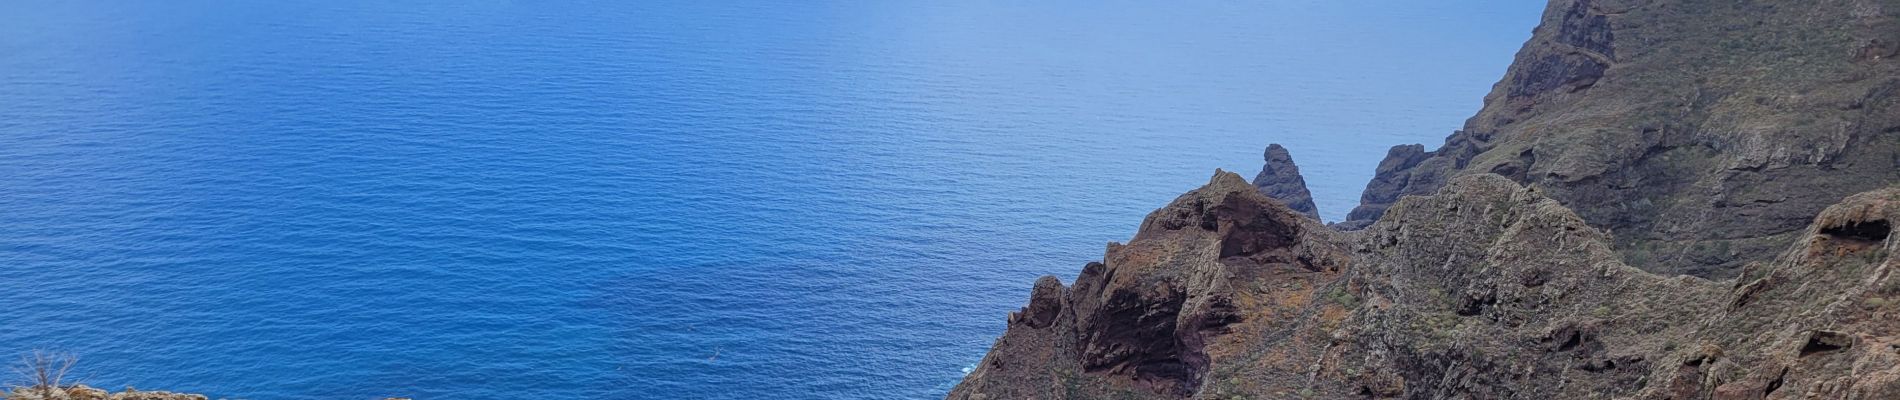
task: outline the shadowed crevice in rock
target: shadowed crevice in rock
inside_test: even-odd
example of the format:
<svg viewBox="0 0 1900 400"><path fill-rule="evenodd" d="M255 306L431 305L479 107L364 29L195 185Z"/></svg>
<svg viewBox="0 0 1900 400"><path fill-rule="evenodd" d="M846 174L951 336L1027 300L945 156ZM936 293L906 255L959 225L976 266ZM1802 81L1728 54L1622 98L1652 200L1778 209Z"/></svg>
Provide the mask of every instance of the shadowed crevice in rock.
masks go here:
<svg viewBox="0 0 1900 400"><path fill-rule="evenodd" d="M1872 221L1855 221L1843 225L1824 228L1821 232L1830 236L1850 240L1856 240L1864 242L1880 242L1887 239L1892 228L1889 222L1885 220L1876 220Z"/></svg>
<svg viewBox="0 0 1900 400"><path fill-rule="evenodd" d="M1806 357L1817 354L1837 352L1852 346L1854 341L1852 337L1842 333L1827 331L1815 331L1810 333L1808 340L1799 351L1800 357Z"/></svg>

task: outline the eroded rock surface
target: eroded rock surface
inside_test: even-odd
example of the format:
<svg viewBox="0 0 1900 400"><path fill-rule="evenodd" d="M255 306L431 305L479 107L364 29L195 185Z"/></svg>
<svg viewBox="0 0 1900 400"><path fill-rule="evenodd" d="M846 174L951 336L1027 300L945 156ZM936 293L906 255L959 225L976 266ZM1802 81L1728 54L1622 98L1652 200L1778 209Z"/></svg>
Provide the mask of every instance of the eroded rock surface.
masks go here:
<svg viewBox="0 0 1900 400"><path fill-rule="evenodd" d="M1751 265L1738 279L1722 281L1657 275L1629 266L1613 250L1611 237L1540 191L1488 173L1455 178L1432 195L1403 198L1377 223L1351 235L1333 232L1249 188L1233 174L1219 173L1213 181L1150 215L1128 245L1111 245L1103 262L1088 265L1070 288L1039 280L1029 310L1059 310L1053 324L1039 325L1019 316L978 367L949 394L952 399L1245 398L1509 399L1513 398L1610 399L1889 399L1900 394L1900 281L1895 273L1893 221L1900 220L1900 187L1856 195L1824 211L1776 260Z"/></svg>
<svg viewBox="0 0 1900 400"><path fill-rule="evenodd" d="M1486 98L1484 108L1433 152L1415 144L1394 148L1368 185L1361 202L1339 226L1353 230L1371 224L1403 196L1431 194L1455 176L1492 173L1535 187L1577 211L1590 225L1615 233L1615 247L1631 264L1653 272L1721 278L1737 276L1748 261L1762 261L1798 238L1809 217L1842 197L1900 182L1900 64L1893 59L1900 50L1900 0L1836 0L1811 2L1699 0L1554 0L1506 75Z"/></svg>
<svg viewBox="0 0 1900 400"><path fill-rule="evenodd" d="M1009 330L951 397L1001 399L1048 398L1090 398L1115 395L1189 396L1197 392L1215 362L1252 349L1249 339L1298 316L1299 302L1283 303L1286 299L1311 298L1316 282L1336 280L1347 257L1336 232L1266 196L1235 173L1218 172L1207 186L1183 195L1168 206L1150 214L1129 244L1109 244L1103 262L1088 264L1070 287L1061 288L1052 276L1039 280L1029 305L1010 321ZM1056 313L1048 325L1032 315ZM1286 310L1286 314L1265 313L1261 310Z"/></svg>
<svg viewBox="0 0 1900 400"><path fill-rule="evenodd" d="M1315 219L1320 219L1315 203L1303 177L1286 148L1276 143L1268 146L1264 153L1264 164L1261 172L1257 174L1253 182L1261 192L1270 198L1280 201L1292 209Z"/></svg>
<svg viewBox="0 0 1900 400"><path fill-rule="evenodd" d="M1667 0L1552 0L1540 25L1478 114L1435 151L1416 144L1393 147L1339 232L1262 195L1288 191L1252 188L1226 172L1149 216L1130 243L1110 245L1103 262L1087 265L1070 288L1048 277L1038 282L1033 299L974 371L949 394L952 399L1900 399L1900 243L1900 68L1900 0L1765 1Z"/></svg>

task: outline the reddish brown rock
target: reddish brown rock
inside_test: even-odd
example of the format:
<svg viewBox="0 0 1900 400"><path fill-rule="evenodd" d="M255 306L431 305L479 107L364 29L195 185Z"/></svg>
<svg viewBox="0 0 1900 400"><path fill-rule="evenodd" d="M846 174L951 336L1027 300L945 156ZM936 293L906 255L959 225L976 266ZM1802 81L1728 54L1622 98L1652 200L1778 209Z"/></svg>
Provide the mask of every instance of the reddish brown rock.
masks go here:
<svg viewBox="0 0 1900 400"><path fill-rule="evenodd" d="M1900 218L1900 187L1857 195L1821 213L1800 241L1772 262L1757 264L1736 281L1658 276L1621 263L1607 235L1555 201L1493 174L1456 178L1434 195L1404 198L1377 223L1351 236L1333 233L1221 176L1151 215L1130 244L1111 246L1104 263L1087 266L1061 303L1062 317L1046 328L1014 323L980 367L952 392L950 398L1400 398L1413 399L1496 398L1771 398L1886 399L1900 386L1900 275L1895 273L1893 221Z"/></svg>

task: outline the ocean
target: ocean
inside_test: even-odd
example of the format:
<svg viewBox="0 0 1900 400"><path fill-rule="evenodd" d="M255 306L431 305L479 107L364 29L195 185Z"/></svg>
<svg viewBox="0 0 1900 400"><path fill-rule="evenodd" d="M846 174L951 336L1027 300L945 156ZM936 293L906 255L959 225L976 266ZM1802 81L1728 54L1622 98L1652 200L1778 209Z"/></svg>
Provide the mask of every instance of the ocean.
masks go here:
<svg viewBox="0 0 1900 400"><path fill-rule="evenodd" d="M1473 112L1537 20L1543 2L1195 1L1184 3L1045 1L687 1L424 1L139 2L16 1L0 4L0 278L0 360L42 349L74 353L86 383L259 399L455 398L920 399L940 397L982 356L1039 275L1070 278L1110 242L1128 239L1144 215L1224 168L1252 178L1268 142L1289 146L1328 221L1343 218L1389 145L1437 144Z"/></svg>

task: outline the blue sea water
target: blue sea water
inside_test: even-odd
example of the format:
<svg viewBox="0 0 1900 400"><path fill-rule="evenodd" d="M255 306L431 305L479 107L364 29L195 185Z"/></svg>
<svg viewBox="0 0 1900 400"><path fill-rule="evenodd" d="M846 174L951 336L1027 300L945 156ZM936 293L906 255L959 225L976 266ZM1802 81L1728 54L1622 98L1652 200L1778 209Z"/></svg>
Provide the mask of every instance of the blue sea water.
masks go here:
<svg viewBox="0 0 1900 400"><path fill-rule="evenodd" d="M550 2L548 1L0 2L0 314L0 358L46 348L76 353L88 382L258 399L447 398L929 398L941 396L988 347L1038 275L1070 277L1110 241L1127 239L1144 215L1226 167L1251 178L1269 141L1291 147L1329 220L1345 215L1388 145L1437 142L1473 112L1534 24L1542 1L1395 2L1307 0L1255 2L733 1Z"/></svg>

